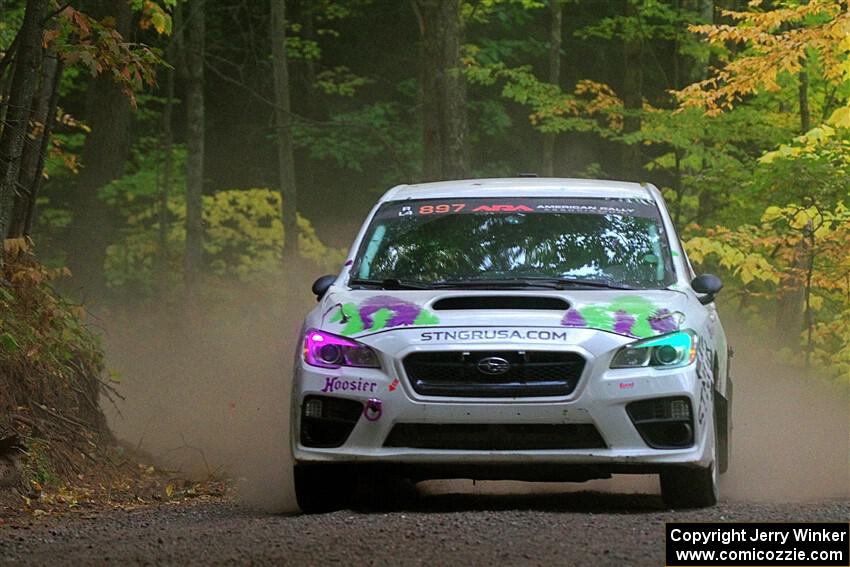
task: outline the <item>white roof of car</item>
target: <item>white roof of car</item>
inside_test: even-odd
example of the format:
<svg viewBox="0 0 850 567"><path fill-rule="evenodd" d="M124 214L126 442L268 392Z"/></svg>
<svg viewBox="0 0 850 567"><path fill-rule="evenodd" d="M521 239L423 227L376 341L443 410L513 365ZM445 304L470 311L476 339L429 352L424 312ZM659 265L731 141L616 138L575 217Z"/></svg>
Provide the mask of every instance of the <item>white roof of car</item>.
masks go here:
<svg viewBox="0 0 850 567"><path fill-rule="evenodd" d="M391 189L382 197L381 202L412 199L433 198L504 197L520 196L561 197L644 198L654 199L647 184L631 182L562 178L547 178L519 177L509 178L475 179L399 185Z"/></svg>

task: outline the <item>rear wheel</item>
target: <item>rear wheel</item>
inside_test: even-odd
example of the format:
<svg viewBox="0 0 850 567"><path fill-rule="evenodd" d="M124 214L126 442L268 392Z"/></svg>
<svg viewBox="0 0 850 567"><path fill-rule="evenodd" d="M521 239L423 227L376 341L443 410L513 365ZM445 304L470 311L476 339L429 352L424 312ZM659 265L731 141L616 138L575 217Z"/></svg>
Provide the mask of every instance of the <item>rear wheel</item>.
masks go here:
<svg viewBox="0 0 850 567"><path fill-rule="evenodd" d="M348 507L351 502L354 485L353 478L343 467L322 465L296 465L294 469L294 481L296 498L298 505L303 512L308 514L334 511Z"/></svg>

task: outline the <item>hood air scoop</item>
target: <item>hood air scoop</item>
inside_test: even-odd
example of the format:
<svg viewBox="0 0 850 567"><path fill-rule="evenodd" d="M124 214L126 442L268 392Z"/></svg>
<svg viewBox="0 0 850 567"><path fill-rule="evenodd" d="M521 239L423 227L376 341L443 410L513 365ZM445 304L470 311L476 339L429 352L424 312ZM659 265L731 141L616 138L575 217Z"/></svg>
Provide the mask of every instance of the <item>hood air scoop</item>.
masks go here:
<svg viewBox="0 0 850 567"><path fill-rule="evenodd" d="M440 299L433 304L432 310L547 310L564 311L568 309L569 305L567 301L559 297L531 296L507 296L488 295L484 296L464 296L448 297Z"/></svg>

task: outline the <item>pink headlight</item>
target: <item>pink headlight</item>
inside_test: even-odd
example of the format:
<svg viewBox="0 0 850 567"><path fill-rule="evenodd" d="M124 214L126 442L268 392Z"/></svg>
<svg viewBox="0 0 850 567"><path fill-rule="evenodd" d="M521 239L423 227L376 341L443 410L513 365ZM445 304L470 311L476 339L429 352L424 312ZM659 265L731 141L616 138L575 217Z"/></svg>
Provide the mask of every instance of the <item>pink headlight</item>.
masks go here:
<svg viewBox="0 0 850 567"><path fill-rule="evenodd" d="M342 366L380 368L377 356L372 349L353 340L328 333L315 329L309 329L305 334L303 359L310 365L327 368L338 368Z"/></svg>

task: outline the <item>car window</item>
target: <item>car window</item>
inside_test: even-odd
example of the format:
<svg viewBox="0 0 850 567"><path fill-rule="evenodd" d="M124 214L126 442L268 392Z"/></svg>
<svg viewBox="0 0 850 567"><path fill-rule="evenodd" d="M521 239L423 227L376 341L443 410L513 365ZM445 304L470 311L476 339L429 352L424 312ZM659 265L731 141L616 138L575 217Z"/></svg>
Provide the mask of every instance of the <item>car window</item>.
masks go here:
<svg viewBox="0 0 850 567"><path fill-rule="evenodd" d="M381 280L390 278L428 282L455 280L533 278L576 278L618 282L640 288L661 288L673 280L669 249L657 209L652 201L602 199L466 199L452 201L424 200L389 203L381 207L374 218L353 267L352 273L355 278Z"/></svg>

